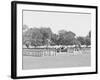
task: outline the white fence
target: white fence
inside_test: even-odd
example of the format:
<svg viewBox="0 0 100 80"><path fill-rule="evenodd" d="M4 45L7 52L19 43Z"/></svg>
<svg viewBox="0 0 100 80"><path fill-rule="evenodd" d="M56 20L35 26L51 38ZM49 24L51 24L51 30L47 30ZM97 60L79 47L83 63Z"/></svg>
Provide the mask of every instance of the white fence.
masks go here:
<svg viewBox="0 0 100 80"><path fill-rule="evenodd" d="M43 56L55 56L64 54L69 55L74 55L85 54L90 53L90 48L82 48L77 50L74 48L68 48L64 51L59 49L58 51L56 48L46 48L48 49L44 48L37 48L29 49L25 48L27 49L23 49L23 55L28 56L42 57Z"/></svg>

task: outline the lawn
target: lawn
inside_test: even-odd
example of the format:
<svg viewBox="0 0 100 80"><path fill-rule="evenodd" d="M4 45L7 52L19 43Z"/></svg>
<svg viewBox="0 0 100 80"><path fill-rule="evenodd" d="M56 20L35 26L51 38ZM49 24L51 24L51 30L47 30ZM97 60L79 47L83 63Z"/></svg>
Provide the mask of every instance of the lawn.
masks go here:
<svg viewBox="0 0 100 80"><path fill-rule="evenodd" d="M90 49L89 49L85 51L81 51L81 54L75 55L71 55L73 54L69 55L67 52L67 54L63 53L60 53L55 56L45 56L41 57L27 56L23 55L23 69L27 70L28 69L35 69L50 68L55 68L70 67L78 67L91 66L91 58Z"/></svg>

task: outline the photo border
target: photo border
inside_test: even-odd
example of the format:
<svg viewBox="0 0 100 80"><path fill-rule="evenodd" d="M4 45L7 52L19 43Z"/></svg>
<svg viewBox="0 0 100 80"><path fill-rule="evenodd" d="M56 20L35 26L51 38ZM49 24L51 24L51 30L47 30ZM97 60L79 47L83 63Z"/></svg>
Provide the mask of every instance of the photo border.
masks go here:
<svg viewBox="0 0 100 80"><path fill-rule="evenodd" d="M33 78L46 77L50 77L61 76L76 75L81 75L85 74L83 75L88 74L97 74L98 72L98 44L97 46L98 42L98 7L96 6L83 5L79 5L65 4L50 3L35 2L31 2L17 1L12 1L11 4L11 78L16 79L29 78ZM82 72L78 73L71 73L57 74L44 75L40 75L34 76L35 75L31 76L19 76L21 77L17 76L17 4L28 4L29 6L29 4L33 5L31 4L35 5L39 5L52 6L67 7L72 7L87 8L91 8L96 9L96 37L95 35L96 39L95 37L96 41L96 66L95 64L96 68L96 71L94 72L84 72L80 73Z"/></svg>

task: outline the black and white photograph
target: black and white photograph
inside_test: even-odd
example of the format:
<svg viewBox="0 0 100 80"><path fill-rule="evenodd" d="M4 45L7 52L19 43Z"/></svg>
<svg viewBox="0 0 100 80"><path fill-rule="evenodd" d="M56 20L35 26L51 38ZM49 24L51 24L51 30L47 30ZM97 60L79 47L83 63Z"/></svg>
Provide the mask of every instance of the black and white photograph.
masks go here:
<svg viewBox="0 0 100 80"><path fill-rule="evenodd" d="M96 27L97 27L96 22L96 6L86 6L68 5L64 6L59 4L52 4L32 3L28 4L27 2L25 3L16 2L17 7L16 9L17 17L16 15L17 20L16 24L17 34L16 32L17 38L17 50L16 55L17 55L16 59L17 69L17 76L21 77L26 76L41 76L45 75L62 74L66 74L89 73L96 73L96 57L97 53L96 52Z"/></svg>
<svg viewBox="0 0 100 80"><path fill-rule="evenodd" d="M22 25L23 33L23 48L22 46L23 54L23 69L34 69L51 68L70 67L76 67L91 66L91 14L87 13L79 13L65 12L61 12L39 11L35 11L23 10L23 27Z"/></svg>

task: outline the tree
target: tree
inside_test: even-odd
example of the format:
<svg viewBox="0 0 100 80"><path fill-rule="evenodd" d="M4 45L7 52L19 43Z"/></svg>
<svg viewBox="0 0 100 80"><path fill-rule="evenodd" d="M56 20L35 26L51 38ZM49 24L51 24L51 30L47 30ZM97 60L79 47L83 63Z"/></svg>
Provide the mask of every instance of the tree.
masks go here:
<svg viewBox="0 0 100 80"><path fill-rule="evenodd" d="M25 45L28 49L30 47L28 46L32 43L31 42L27 40L25 41Z"/></svg>
<svg viewBox="0 0 100 80"><path fill-rule="evenodd" d="M91 41L90 38L86 37L85 39L85 43L87 46L91 45Z"/></svg>
<svg viewBox="0 0 100 80"><path fill-rule="evenodd" d="M64 30L60 30L59 33L59 43L62 45L73 45L73 40L74 40L76 35L74 35L76 34L70 31L68 31L68 32Z"/></svg>
<svg viewBox="0 0 100 80"><path fill-rule="evenodd" d="M51 40L51 42L52 40L51 45L59 45L59 38L57 34L52 33Z"/></svg>
<svg viewBox="0 0 100 80"><path fill-rule="evenodd" d="M27 49L28 48L30 44L31 46L32 34L32 28L28 29L28 30L23 32L22 39L23 37L22 41L23 39L23 45L26 45ZM28 46L27 47L27 45L28 45Z"/></svg>
<svg viewBox="0 0 100 80"><path fill-rule="evenodd" d="M23 31L23 44L27 46L26 43L28 40L31 44L28 45L36 46L34 47L44 45L48 45L48 43L51 39L52 32L50 28L45 28L41 27L43 28L30 28L26 31Z"/></svg>
<svg viewBox="0 0 100 80"><path fill-rule="evenodd" d="M85 43L87 46L91 45L91 32L90 30L88 34L85 38Z"/></svg>
<svg viewBox="0 0 100 80"><path fill-rule="evenodd" d="M77 37L77 40L82 44L80 45L85 45L85 38L80 36L81 37Z"/></svg>
<svg viewBox="0 0 100 80"><path fill-rule="evenodd" d="M28 26L27 25L23 25L22 29L23 31L23 32L27 30L28 30Z"/></svg>
<svg viewBox="0 0 100 80"><path fill-rule="evenodd" d="M40 27L40 31L43 36L42 40L43 39L42 45L43 44L44 45L48 45L48 39L51 40L51 38L52 32L50 28L46 28L42 27L41 29Z"/></svg>
<svg viewBox="0 0 100 80"><path fill-rule="evenodd" d="M43 34L41 34L40 29L36 28L33 28L32 31L32 36L31 45L36 47L37 46L41 46L43 41Z"/></svg>

